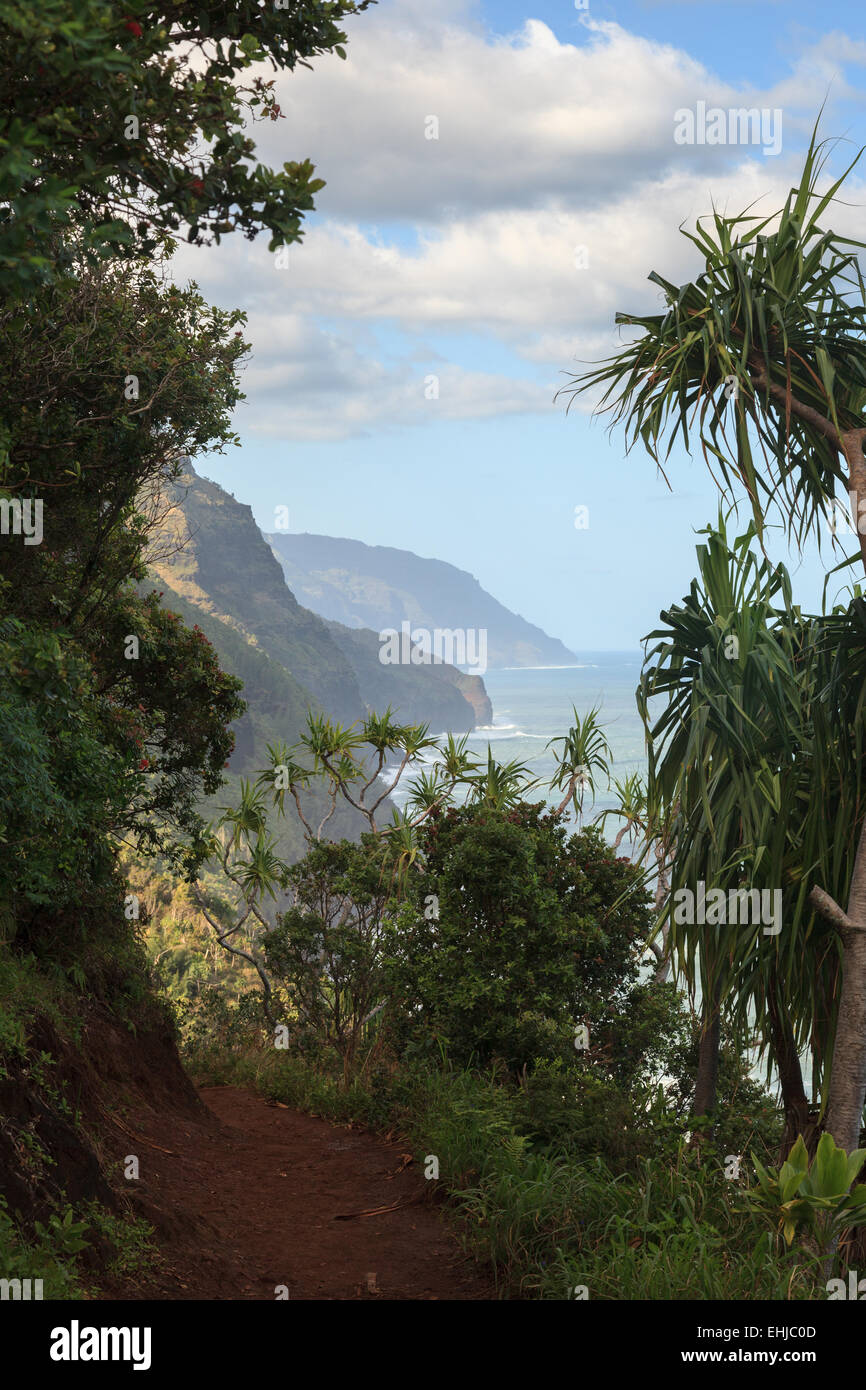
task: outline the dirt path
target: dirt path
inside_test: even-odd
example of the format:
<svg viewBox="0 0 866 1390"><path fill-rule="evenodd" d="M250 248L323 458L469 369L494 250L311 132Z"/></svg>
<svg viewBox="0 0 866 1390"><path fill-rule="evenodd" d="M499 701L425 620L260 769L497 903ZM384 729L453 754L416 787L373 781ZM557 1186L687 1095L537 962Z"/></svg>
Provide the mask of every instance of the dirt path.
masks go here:
<svg viewBox="0 0 866 1390"><path fill-rule="evenodd" d="M275 1299L277 1286L285 1286L291 1300L466 1300L495 1298L495 1293L474 1264L466 1259L440 1212L429 1203L429 1189L422 1172L399 1147L367 1132L336 1127L321 1119L270 1104L250 1092L232 1087L209 1087L199 1092L209 1111L199 1121L174 1118L168 1124L142 1123L136 1126L137 1147L129 1137L124 1149L140 1156L140 1179L130 1186L142 1214L155 1225L163 1262L151 1279L106 1288L105 1297L181 1299ZM361 1216L385 1206L395 1210Z"/></svg>

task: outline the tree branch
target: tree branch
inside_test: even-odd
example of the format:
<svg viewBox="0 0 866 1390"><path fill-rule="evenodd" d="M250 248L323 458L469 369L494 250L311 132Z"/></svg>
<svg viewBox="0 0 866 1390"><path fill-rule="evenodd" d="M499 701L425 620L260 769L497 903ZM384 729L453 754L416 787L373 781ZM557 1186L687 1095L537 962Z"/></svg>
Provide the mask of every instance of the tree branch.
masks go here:
<svg viewBox="0 0 866 1390"><path fill-rule="evenodd" d="M841 434L832 421L817 410L801 401L786 388L769 380L766 365L757 353L751 352L748 359L750 377L754 386L767 392L771 398L785 407L786 416L793 414L811 425L828 439L838 451L842 451L843 447Z"/></svg>
<svg viewBox="0 0 866 1390"><path fill-rule="evenodd" d="M827 921L838 929L843 934L850 931L866 931L866 927L855 924L829 894L818 886L814 886L809 892L807 900L814 909Z"/></svg>

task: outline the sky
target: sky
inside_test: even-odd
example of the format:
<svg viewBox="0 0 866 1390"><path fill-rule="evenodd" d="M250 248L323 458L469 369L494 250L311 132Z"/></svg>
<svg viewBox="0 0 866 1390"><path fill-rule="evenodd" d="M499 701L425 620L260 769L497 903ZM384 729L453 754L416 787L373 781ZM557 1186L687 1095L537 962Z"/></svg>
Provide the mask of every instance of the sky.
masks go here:
<svg viewBox="0 0 866 1390"><path fill-rule="evenodd" d="M273 166L309 156L325 181L302 243L275 257L264 237L178 251L174 277L195 280L210 301L246 310L252 350L234 423L242 447L199 460L197 467L250 506L261 529L271 532L287 507L289 528L405 548L467 569L499 600L578 652L635 649L692 581L696 532L717 516L719 496L701 457L673 451L665 483L641 447L626 454L623 433L592 413L592 401L557 395L571 377L617 348L616 311L658 313L660 291L646 279L653 270L680 284L699 270L697 253L680 231L714 208L777 210L796 177L822 102L821 134L840 138L829 167L840 171L866 140L866 43L859 4L794 0L607 0L488 0L384 0L347 22L347 59L329 55L276 81L283 120L256 125L259 159ZM754 106L765 112L764 128L742 143L679 143L684 111L698 112ZM836 561L828 549L790 555L781 536L771 532L767 550L794 570L795 594L806 608L820 608L824 574ZM833 228L854 237L866 230L866 157L847 180L846 203L834 212Z"/></svg>

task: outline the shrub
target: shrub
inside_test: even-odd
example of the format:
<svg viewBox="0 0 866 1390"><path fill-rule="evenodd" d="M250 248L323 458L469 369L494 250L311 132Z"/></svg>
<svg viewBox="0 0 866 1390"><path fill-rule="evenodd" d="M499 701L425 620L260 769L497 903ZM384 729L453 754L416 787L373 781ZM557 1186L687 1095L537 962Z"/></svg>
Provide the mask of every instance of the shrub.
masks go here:
<svg viewBox="0 0 866 1390"><path fill-rule="evenodd" d="M442 1045L453 1062L483 1065L498 1057L513 1071L530 1065L537 1056L574 1055L576 1025L586 1022L603 1055L606 1032L621 1021L637 982L639 946L649 929L649 914L637 873L627 861L616 859L593 828L569 837L559 817L540 806L521 803L506 810L467 805L434 816L421 836L425 870L410 881L409 898L396 916L388 960L388 978L398 1042L411 1053L434 1053Z"/></svg>

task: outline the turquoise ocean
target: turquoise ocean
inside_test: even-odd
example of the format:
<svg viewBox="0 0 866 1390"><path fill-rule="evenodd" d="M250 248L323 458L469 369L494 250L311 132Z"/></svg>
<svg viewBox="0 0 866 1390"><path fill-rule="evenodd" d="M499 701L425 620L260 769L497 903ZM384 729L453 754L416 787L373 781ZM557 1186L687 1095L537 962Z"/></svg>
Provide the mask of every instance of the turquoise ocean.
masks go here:
<svg viewBox="0 0 866 1390"><path fill-rule="evenodd" d="M561 793L548 791L556 766L555 749L547 745L567 732L574 722L574 708L583 717L594 705L599 707L599 718L612 751L611 776L620 779L646 768L643 726L636 708L635 693L642 661L641 651L615 652L585 653L574 666L503 668L490 669L482 677L493 707L493 722L470 733L467 747L484 762L489 745L496 760L503 763L516 760L526 764L541 784L534 795L552 802L561 799ZM588 793L584 805L585 822L615 803L615 796L603 785L597 786L594 806ZM604 825L608 839L615 834L617 824L610 817ZM405 802L405 791L398 790L393 799L398 806Z"/></svg>
<svg viewBox="0 0 866 1390"><path fill-rule="evenodd" d="M550 741L565 734L574 721L573 708L583 717L594 705L599 707L599 718L612 751L611 776L621 779L646 767L643 725L636 709L635 692L641 668L641 652L589 653L574 667L497 669L488 671L484 679L493 708L493 726L478 729L470 735L469 746L484 758L489 744L497 761L517 759L528 764L546 788L555 772L555 749L546 747ZM586 819L614 804L615 797L602 786L597 786L594 809L587 798L584 810ZM560 792L547 793L549 800L561 799Z"/></svg>

